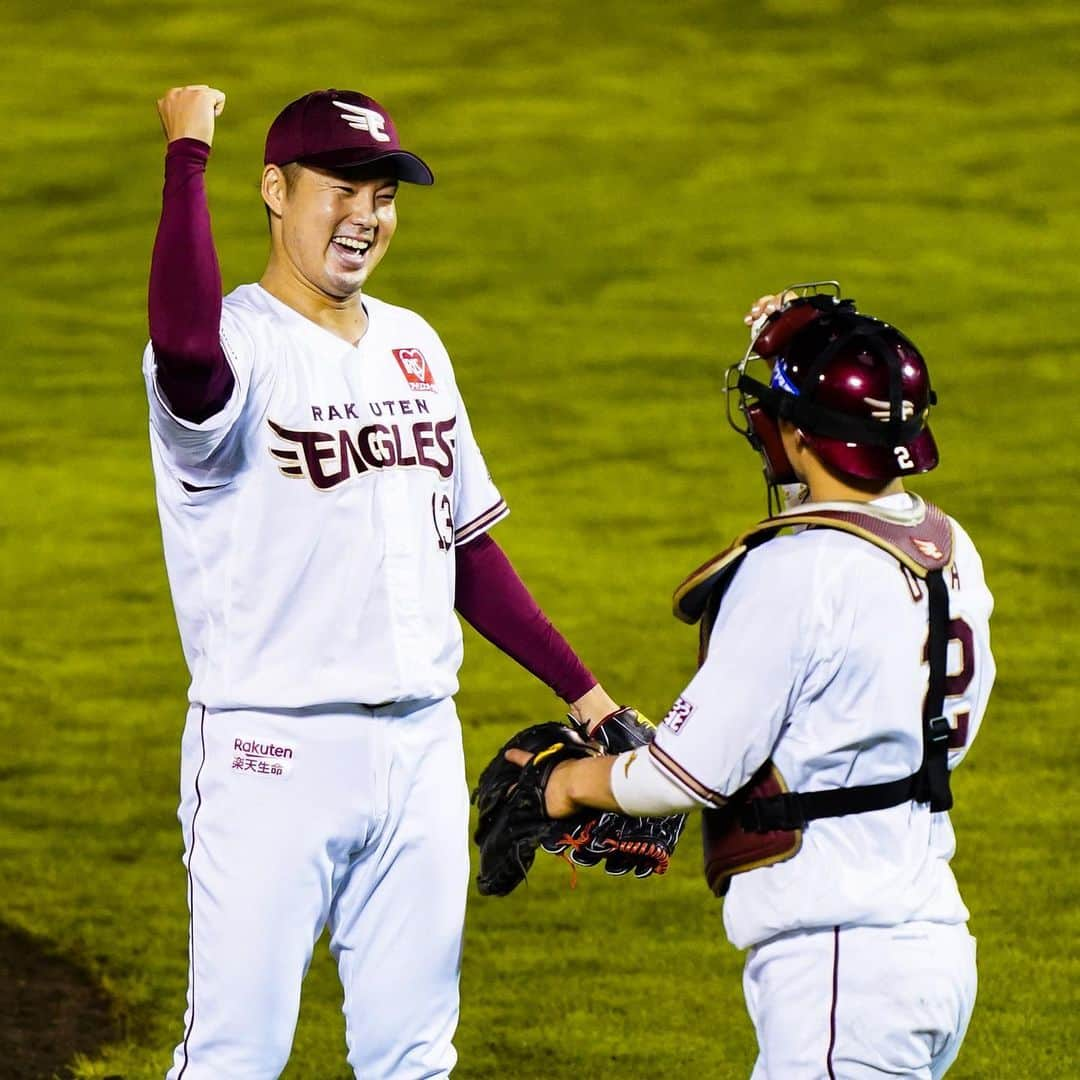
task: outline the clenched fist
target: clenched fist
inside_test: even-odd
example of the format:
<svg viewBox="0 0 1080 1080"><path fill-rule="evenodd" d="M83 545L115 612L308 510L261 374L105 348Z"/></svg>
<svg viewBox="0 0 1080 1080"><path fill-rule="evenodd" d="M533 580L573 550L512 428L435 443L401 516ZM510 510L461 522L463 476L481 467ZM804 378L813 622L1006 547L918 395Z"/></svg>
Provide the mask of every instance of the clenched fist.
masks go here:
<svg viewBox="0 0 1080 1080"><path fill-rule="evenodd" d="M193 85L171 89L156 103L167 143L182 138L193 138L212 145L215 126L215 118L222 113L225 103L225 93L205 85Z"/></svg>

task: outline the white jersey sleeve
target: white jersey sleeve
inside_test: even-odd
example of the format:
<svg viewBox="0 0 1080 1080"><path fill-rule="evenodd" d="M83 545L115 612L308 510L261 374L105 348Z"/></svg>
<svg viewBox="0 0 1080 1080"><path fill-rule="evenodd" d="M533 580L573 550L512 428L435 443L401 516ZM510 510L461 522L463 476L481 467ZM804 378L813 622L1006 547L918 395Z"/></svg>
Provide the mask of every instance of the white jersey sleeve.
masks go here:
<svg viewBox="0 0 1080 1080"><path fill-rule="evenodd" d="M453 513L455 546L464 545L487 531L509 513L509 509L493 482L474 435L464 402L458 393L456 447L458 454L458 469L455 475Z"/></svg>
<svg viewBox="0 0 1080 1080"><path fill-rule="evenodd" d="M157 381L157 364L152 343L148 343L144 352L143 369L150 409L150 425L155 444L181 481L193 487L216 487L227 483L237 467L243 424L260 400L264 402L272 372L270 366L257 366L258 349L251 328L245 325L243 309L225 303L222 312L220 342L234 377L234 386L229 399L220 410L201 422L184 419L173 412Z"/></svg>
<svg viewBox="0 0 1080 1080"><path fill-rule="evenodd" d="M713 627L708 658L666 716L649 751L656 764L702 805L717 804L744 785L769 755L801 689L810 681L827 682L838 659L836 648L826 643L820 605L793 602L822 569L817 565L819 554L808 550L784 552L785 537L750 554L732 582Z"/></svg>

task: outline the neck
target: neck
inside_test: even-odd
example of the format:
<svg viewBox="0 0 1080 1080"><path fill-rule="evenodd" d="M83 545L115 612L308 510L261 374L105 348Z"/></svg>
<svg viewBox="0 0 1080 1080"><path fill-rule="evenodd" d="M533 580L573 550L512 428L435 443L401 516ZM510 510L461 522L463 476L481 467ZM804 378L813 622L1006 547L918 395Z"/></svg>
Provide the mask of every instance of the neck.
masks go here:
<svg viewBox="0 0 1080 1080"><path fill-rule="evenodd" d="M877 481L860 482L839 476L822 468L816 475L807 477L805 481L808 485L810 501L817 502L847 501L852 502L868 502L905 491L902 479L898 477L883 485Z"/></svg>
<svg viewBox="0 0 1080 1080"><path fill-rule="evenodd" d="M292 264L273 253L258 284L277 299L308 319L351 344L355 344L364 336L368 322L360 291L345 298L335 298L319 290L299 274Z"/></svg>

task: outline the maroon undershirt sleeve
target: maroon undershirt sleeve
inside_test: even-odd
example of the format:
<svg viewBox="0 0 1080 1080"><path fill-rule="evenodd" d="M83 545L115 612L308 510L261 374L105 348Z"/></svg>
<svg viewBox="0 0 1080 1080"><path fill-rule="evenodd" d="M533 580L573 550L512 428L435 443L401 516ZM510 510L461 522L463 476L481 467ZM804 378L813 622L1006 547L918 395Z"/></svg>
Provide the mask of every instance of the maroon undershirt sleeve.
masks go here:
<svg viewBox="0 0 1080 1080"><path fill-rule="evenodd" d="M575 701L596 685L597 681L539 607L499 546L488 534L484 535L456 549L456 607L461 616L482 635L554 690L567 703Z"/></svg>
<svg viewBox="0 0 1080 1080"><path fill-rule="evenodd" d="M183 138L169 143L166 153L162 210L152 257L148 297L149 324L157 368L157 384L176 416L199 423L223 409L233 391L234 377L221 346L222 281L212 235L204 176L211 147L197 139Z"/></svg>

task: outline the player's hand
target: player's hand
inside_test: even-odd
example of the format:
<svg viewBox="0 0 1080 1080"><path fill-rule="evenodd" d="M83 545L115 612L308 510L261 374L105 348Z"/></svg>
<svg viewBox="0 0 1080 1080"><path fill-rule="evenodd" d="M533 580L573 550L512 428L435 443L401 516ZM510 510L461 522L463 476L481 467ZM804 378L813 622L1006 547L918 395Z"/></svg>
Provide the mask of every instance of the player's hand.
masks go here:
<svg viewBox="0 0 1080 1080"><path fill-rule="evenodd" d="M570 796L566 766L574 763L567 760L555 766L550 775L544 789L545 810L550 818L557 819L568 817L580 809ZM523 769L532 759L534 755L520 749L512 749L505 752L506 760Z"/></svg>
<svg viewBox="0 0 1080 1080"><path fill-rule="evenodd" d="M797 296L793 290L787 290L781 293L763 295L753 302L748 312L744 317L744 323L749 326L753 326L759 320L763 320L778 310Z"/></svg>
<svg viewBox="0 0 1080 1080"><path fill-rule="evenodd" d="M222 113L226 98L222 91L201 84L169 89L156 103L167 143L183 138L194 138L212 146L216 117Z"/></svg>
<svg viewBox="0 0 1080 1080"><path fill-rule="evenodd" d="M569 705L569 712L578 725L583 726L587 735L591 735L597 726L607 717L619 709L619 705L607 693L600 684L596 684L584 695Z"/></svg>

